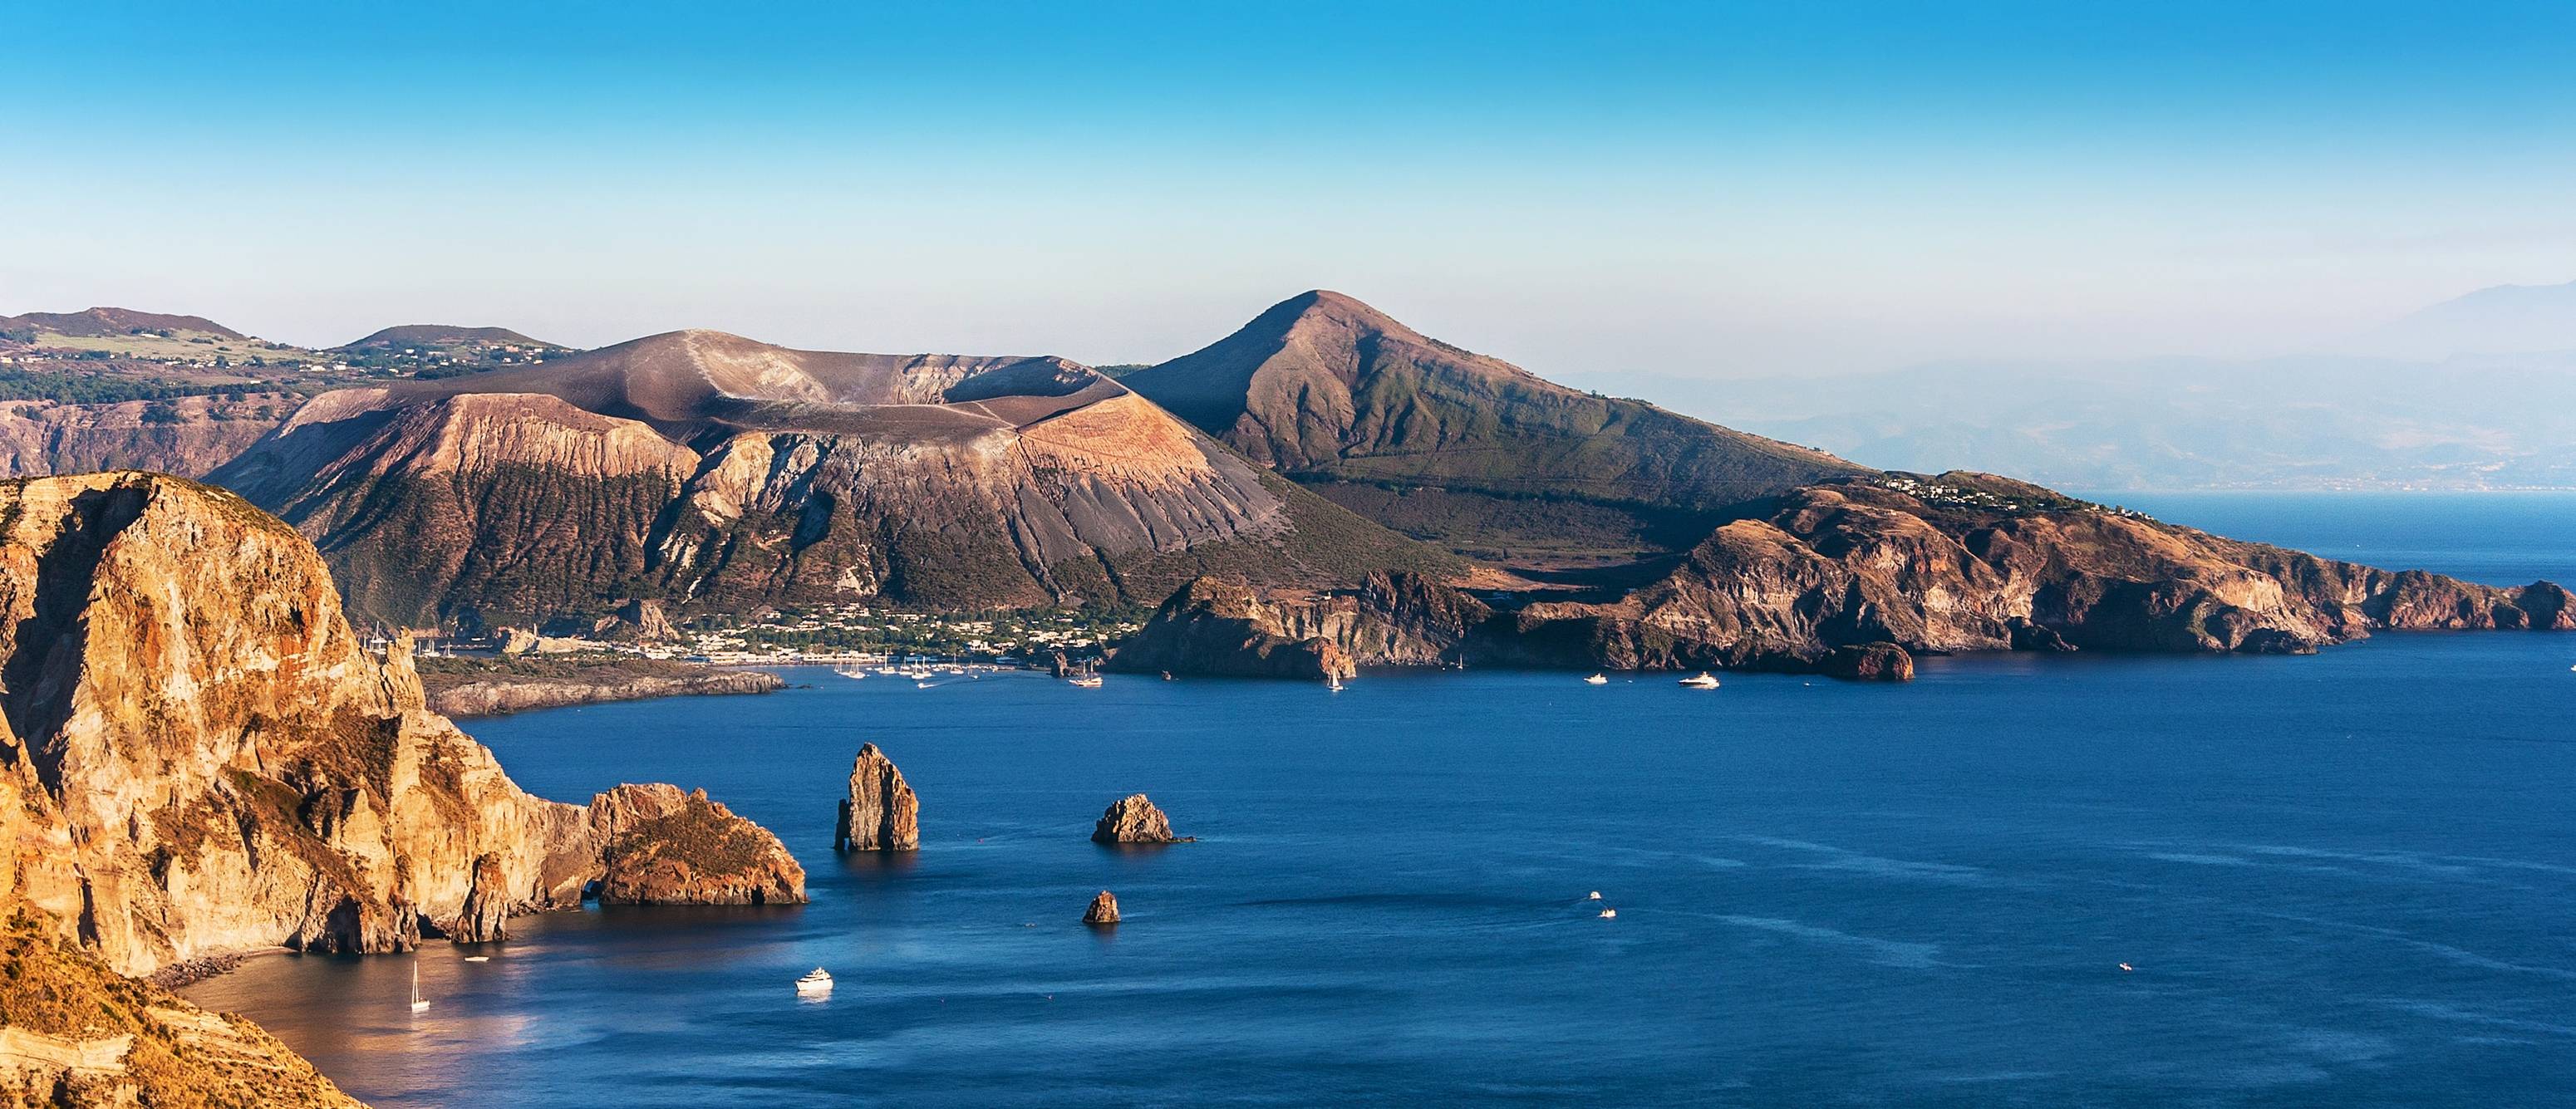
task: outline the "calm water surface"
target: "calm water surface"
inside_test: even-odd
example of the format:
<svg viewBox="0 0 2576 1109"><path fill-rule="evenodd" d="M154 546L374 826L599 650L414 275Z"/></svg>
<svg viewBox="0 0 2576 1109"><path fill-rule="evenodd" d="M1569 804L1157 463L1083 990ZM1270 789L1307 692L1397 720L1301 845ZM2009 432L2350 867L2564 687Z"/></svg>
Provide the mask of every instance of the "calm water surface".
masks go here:
<svg viewBox="0 0 2576 1109"><path fill-rule="evenodd" d="M260 1020L354 1092L382 1106L1428 1103L2531 1105L2576 1103L2576 635L2392 635L2307 658L1930 659L1910 688L1745 674L1705 694L1650 676L1595 689L1562 674L1370 674L1337 696L1308 685L1117 678L1093 692L1026 675L938 685L799 669L785 693L558 710L470 724L529 790L575 801L624 779L699 785L782 834L810 871L812 906L762 910L597 910L524 919L485 964L438 945L418 957L434 1009L407 1013L408 960L270 957L189 992ZM2226 533L2503 582L2576 578L2576 498L2127 498L2132 506ZM924 798L924 846L916 857L836 859L830 824L853 751L864 740L886 747ZM1149 791L1199 843L1126 854L1087 843L1090 821L1118 794ZM1128 923L1102 934L1076 923L1098 889L1116 890ZM788 982L817 964L839 976L829 1001L800 1004ZM1582 895L1597 888L1620 915L1602 921Z"/></svg>

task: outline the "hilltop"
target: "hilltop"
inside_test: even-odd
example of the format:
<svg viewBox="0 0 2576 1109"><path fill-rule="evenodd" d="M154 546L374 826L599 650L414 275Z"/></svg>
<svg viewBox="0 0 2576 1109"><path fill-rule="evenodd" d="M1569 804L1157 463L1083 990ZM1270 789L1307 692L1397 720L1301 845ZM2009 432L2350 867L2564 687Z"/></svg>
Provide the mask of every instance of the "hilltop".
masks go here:
<svg viewBox="0 0 2576 1109"><path fill-rule="evenodd" d="M515 346L538 349L568 349L560 345L537 340L507 328L495 327L468 327L434 324L411 324L384 328L359 339L330 349L345 352L413 347Z"/></svg>
<svg viewBox="0 0 2576 1109"><path fill-rule="evenodd" d="M163 314L111 307L93 307L80 312L64 313L32 312L17 316L0 317L0 332L28 331L80 338L93 338L143 333L193 333L233 339L248 338L241 333L199 316Z"/></svg>
<svg viewBox="0 0 2576 1109"><path fill-rule="evenodd" d="M1832 455L1678 415L1644 402L1596 395L1558 385L1509 363L1428 337L1350 296L1317 289L1274 305L1228 337L1185 356L1121 376L1120 381L1247 455L1399 530L1466 549L1522 546L1529 539L1580 531L1630 546L1686 545L1721 510L1812 481L1872 472Z"/></svg>

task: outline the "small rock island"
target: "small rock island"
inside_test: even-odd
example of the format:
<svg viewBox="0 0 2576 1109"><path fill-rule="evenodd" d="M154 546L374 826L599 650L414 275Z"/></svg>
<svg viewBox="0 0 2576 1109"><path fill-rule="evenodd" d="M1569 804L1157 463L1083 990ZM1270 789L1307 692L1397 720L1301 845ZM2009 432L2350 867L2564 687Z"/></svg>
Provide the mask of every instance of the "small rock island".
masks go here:
<svg viewBox="0 0 2576 1109"><path fill-rule="evenodd" d="M1120 913L1114 893L1102 889L1092 901L1084 914L1083 921L1086 925L1099 926L1116 925L1120 920Z"/></svg>
<svg viewBox="0 0 2576 1109"><path fill-rule="evenodd" d="M1098 821L1091 839L1101 844L1163 844L1192 841L1195 837L1175 837L1167 816L1145 794L1137 793L1113 802Z"/></svg>
<svg viewBox="0 0 2576 1109"><path fill-rule="evenodd" d="M836 849L844 851L910 851L919 848L918 798L897 767L871 742L858 751L848 782L848 795L840 804L835 843Z"/></svg>

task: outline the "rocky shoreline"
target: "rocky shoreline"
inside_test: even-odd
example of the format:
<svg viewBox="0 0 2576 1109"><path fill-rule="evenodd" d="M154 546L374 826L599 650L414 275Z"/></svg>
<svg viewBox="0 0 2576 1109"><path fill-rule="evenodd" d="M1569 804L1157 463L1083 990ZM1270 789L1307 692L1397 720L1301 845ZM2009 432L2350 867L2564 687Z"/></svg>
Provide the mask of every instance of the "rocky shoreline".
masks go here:
<svg viewBox="0 0 2576 1109"><path fill-rule="evenodd" d="M1381 573L1343 590L1265 590L1243 579L1199 578L1176 593L1108 658L1109 670L1335 680L1372 665L1664 671L1714 669L1809 673L1863 681L1909 681L1916 656L1985 651L2300 654L2387 630L2576 630L2576 597L2552 582L2497 588L2416 570L2394 572L2206 534L1989 475L1951 473L1927 480L1837 481L1791 491L1720 527L1661 576L1612 600L1577 600L1542 590L1472 592L1419 573Z"/></svg>
<svg viewBox="0 0 2576 1109"><path fill-rule="evenodd" d="M731 695L767 693L786 687L781 676L766 671L723 669L696 663L634 659L592 663L546 660L530 664L508 659L423 659L420 667L431 710L452 718L488 717L527 710L685 695Z"/></svg>

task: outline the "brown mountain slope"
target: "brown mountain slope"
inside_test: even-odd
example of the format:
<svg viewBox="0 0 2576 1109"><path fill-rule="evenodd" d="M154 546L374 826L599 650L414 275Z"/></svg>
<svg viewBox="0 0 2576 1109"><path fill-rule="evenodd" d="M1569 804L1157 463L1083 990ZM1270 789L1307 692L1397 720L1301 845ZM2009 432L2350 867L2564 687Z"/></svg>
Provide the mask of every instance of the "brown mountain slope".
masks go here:
<svg viewBox="0 0 2576 1109"><path fill-rule="evenodd" d="M1679 416L1642 402L1596 396L1553 384L1508 363L1430 339L1349 296L1317 290L1281 302L1223 340L1186 356L1124 376L1122 382L1248 455L1306 483L1350 482L1429 487L1468 497L1561 499L1664 510L1711 511L1828 477L1870 472L1830 455ZM1403 530L1473 542L1395 501L1375 497L1343 502Z"/></svg>
<svg viewBox="0 0 2576 1109"><path fill-rule="evenodd" d="M1195 574L1226 569L1274 582L1350 582L1374 568L1445 568L1455 561L1374 527L1255 467L1116 383L1063 359L864 355L786 350L717 332L673 332L532 367L320 395L274 435L212 477L282 514L318 541L362 613L397 624L488 623L606 609L637 595L716 605L883 598L910 604L965 607L1157 598Z"/></svg>

